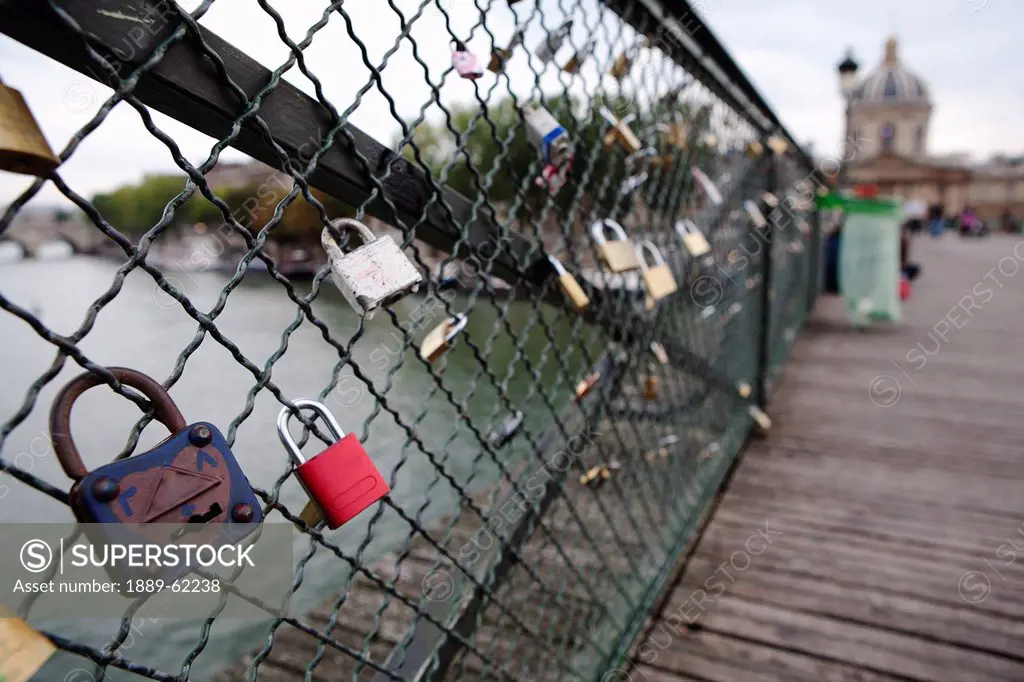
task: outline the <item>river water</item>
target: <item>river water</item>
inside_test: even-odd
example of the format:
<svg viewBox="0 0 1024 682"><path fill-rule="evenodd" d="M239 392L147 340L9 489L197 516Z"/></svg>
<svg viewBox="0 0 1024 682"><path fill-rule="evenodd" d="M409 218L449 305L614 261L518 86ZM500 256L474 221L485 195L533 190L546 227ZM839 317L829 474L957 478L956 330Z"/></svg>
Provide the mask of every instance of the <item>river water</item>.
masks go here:
<svg viewBox="0 0 1024 682"><path fill-rule="evenodd" d="M325 399L344 429L356 433L393 489L392 500L428 527L456 509L457 495L422 451L427 450L460 484L473 477L470 489L483 488L499 474L487 456L476 462L481 450L465 419L485 434L508 414L500 406L495 386L464 339L435 365L459 409L448 399L412 350L395 354L401 336L387 314L382 313L366 323L350 354L386 397L387 411L347 366L340 373L338 388ZM233 442L232 451L252 484L268 491L287 471L287 457L276 434L276 418L282 404L266 389L251 394L257 379L208 333L170 392L188 422L211 421ZM545 310L559 353L551 352L547 333L532 321L536 314L529 302L508 302L507 321L520 338L497 332L498 309L482 298L469 314L468 338L480 347L490 370L526 416L526 425L536 435L551 423L551 415L538 395L527 360L555 405L569 402L574 383L587 369L580 342L595 356L599 351L600 338L582 339L551 310ZM89 359L100 364L132 367L163 381L172 373L183 349L196 338L198 324L156 287L148 274L137 270L123 280L119 294L96 314L91 330L77 345ZM70 336L88 319L90 307L114 282L118 263L85 257L63 258L49 251L49 257L0 263L0 291L7 299L38 316L50 330ZM231 293L215 324L260 371L281 347L282 330L295 321L298 306L288 299L282 286L265 275L251 274ZM52 364L57 350L22 320L0 313L1 356L0 420L7 421L24 406L30 386ZM105 463L122 449L139 413L135 404L99 387L77 402L72 422L74 439L90 468ZM274 362L271 380L287 398L316 398L329 384L340 353L305 319L289 338L285 354ZM65 490L71 483L56 461L47 437L47 415L56 391L82 369L69 360L55 379L41 390L27 418L3 444L2 458ZM201 621L147 620L121 650L126 658L175 673L200 636ZM260 622L217 619L205 650L194 663L192 679L204 680L261 643L266 629ZM0 522L55 522L72 520L67 506L8 477L0 477ZM348 577L341 561L321 548L307 566L293 605L300 612L331 598ZM312 307L344 347L359 328L360 320L328 280ZM187 273L166 271L173 284L182 288L201 312L213 308L229 276L215 272ZM360 555L364 564L402 547L409 537L409 525L390 509L372 527L372 540ZM102 647L116 631L118 621L81 620L38 624L70 638ZM366 537L371 509L328 536L353 556ZM292 476L281 487L280 499L297 514L307 499ZM137 453L167 436L156 422L145 429ZM402 300L393 307L403 324L423 297L418 295ZM43 670L88 668L83 659L63 656ZM500 454L510 463L525 455L525 439L518 438ZM307 550L308 539L296 537L295 556ZM461 294L451 305L462 313L469 299ZM560 362L568 372L563 382L555 379ZM411 428L425 448L416 447L405 428ZM111 679L139 679L113 671ZM299 295L308 293L309 283L298 283Z"/></svg>

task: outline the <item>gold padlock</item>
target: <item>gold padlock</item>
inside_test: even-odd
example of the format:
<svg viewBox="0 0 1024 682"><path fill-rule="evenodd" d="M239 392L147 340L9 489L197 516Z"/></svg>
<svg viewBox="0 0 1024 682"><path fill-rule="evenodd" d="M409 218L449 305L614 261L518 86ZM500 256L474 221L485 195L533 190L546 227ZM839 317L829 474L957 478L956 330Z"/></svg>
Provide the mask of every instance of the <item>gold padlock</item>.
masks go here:
<svg viewBox="0 0 1024 682"><path fill-rule="evenodd" d="M666 365L669 363L669 357L663 345L656 341L652 341L650 345L651 350L661 365Z"/></svg>
<svg viewBox="0 0 1024 682"><path fill-rule="evenodd" d="M663 136L666 143L681 149L685 149L689 131L680 113L676 111L673 117L673 121L669 123L662 123L657 126L658 130Z"/></svg>
<svg viewBox="0 0 1024 682"><path fill-rule="evenodd" d="M610 219L606 219L593 222L590 231L599 255L610 271L614 273L620 273L635 270L641 267L634 244L629 240L623 227L618 223ZM604 232L606 228L613 232L616 239L609 241L606 237Z"/></svg>
<svg viewBox="0 0 1024 682"><path fill-rule="evenodd" d="M757 141L750 141L745 146L745 154L750 158L756 158L763 154L763 146Z"/></svg>
<svg viewBox="0 0 1024 682"><path fill-rule="evenodd" d="M740 397L744 399L748 398L751 394L751 389L750 385L745 382L741 382L737 384L737 389Z"/></svg>
<svg viewBox="0 0 1024 682"><path fill-rule="evenodd" d="M773 152L779 155L785 154L788 149L788 143L781 136L773 135L767 138L766 143Z"/></svg>
<svg viewBox="0 0 1024 682"><path fill-rule="evenodd" d="M613 473L621 469L621 464L614 460L605 465L594 466L581 476L579 480L582 485L593 485L598 488L610 479Z"/></svg>
<svg viewBox="0 0 1024 682"><path fill-rule="evenodd" d="M592 55L596 46L596 41L591 40L581 49L575 53L573 55L562 68L563 71L570 74L577 74L583 62Z"/></svg>
<svg viewBox="0 0 1024 682"><path fill-rule="evenodd" d="M57 650L55 645L45 636L36 630L32 626L0 604L0 680L7 682L27 682L35 677L37 672Z"/></svg>
<svg viewBox="0 0 1024 682"><path fill-rule="evenodd" d="M756 227L760 229L767 225L767 221L755 202L751 200L746 200L743 205L748 214Z"/></svg>
<svg viewBox="0 0 1024 682"><path fill-rule="evenodd" d="M659 249L651 242L646 240L636 244L636 252L641 264L642 275L649 298L656 302L677 291L678 288L670 267L666 263ZM652 256L654 260L654 266L647 263L646 255Z"/></svg>
<svg viewBox="0 0 1024 682"><path fill-rule="evenodd" d="M579 382L576 388L576 394L577 400L581 400L587 396L600 379L600 372L594 372Z"/></svg>
<svg viewBox="0 0 1024 682"><path fill-rule="evenodd" d="M444 321L425 336L420 347L420 357L431 363L438 359L450 346L455 336L463 330L468 322L465 314L458 314L452 318Z"/></svg>
<svg viewBox="0 0 1024 682"><path fill-rule="evenodd" d="M716 147L718 143L718 137L711 133L705 133L701 138L701 144L706 147L711 148Z"/></svg>
<svg viewBox="0 0 1024 682"><path fill-rule="evenodd" d="M311 500L309 500L300 513L299 518L309 528L314 528L320 525L323 518L319 508L316 503Z"/></svg>
<svg viewBox="0 0 1024 682"><path fill-rule="evenodd" d="M631 114L621 120L615 117L610 110L605 107L601 107L599 111L600 115L611 125L611 130L604 136L603 141L606 148L610 148L618 141L625 149L628 153L632 154L641 150L644 146L639 139L632 131L627 124L634 119L635 115Z"/></svg>
<svg viewBox="0 0 1024 682"><path fill-rule="evenodd" d="M558 276L559 283L566 297L574 309L578 312L587 308L590 302L590 300L576 279L571 273L567 272L561 262L553 256L548 255L548 259Z"/></svg>
<svg viewBox="0 0 1024 682"><path fill-rule="evenodd" d="M10 172L45 177L54 171L60 163L59 159L55 156L20 92L0 82L0 169Z"/></svg>
<svg viewBox="0 0 1024 682"><path fill-rule="evenodd" d="M704 235L693 221L688 219L682 219L676 222L675 227L677 234L679 235L688 251L692 257L699 257L703 256L711 251L711 246Z"/></svg>

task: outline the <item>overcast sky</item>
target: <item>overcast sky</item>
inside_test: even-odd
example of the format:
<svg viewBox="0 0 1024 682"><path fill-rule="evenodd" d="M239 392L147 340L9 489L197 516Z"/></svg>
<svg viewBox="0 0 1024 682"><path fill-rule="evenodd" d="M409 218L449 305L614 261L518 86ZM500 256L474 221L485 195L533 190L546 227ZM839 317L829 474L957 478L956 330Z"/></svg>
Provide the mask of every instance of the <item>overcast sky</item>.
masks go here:
<svg viewBox="0 0 1024 682"><path fill-rule="evenodd" d="M702 0L703 13L713 29L798 141L813 143L818 154L837 149L842 130L842 109L835 66L850 45L865 74L881 62L884 39L892 32L899 37L901 59L928 83L935 107L928 150L933 153L969 152L980 158L995 153L1024 154L1024 71L1020 66L1019 35L1024 23L1024 3L1019 0L860 0L840 3L811 0ZM76 130L89 121L112 91L0 34L0 78L23 93L55 150L62 149ZM61 169L62 177L78 192L87 196L139 179L145 174L175 169L168 151L144 129L137 114L122 102ZM342 20L335 14L306 51L308 64L322 81L327 96L342 111L370 78ZM269 68L278 67L288 56L272 21L253 0L216 0L201 23ZM414 59L409 42L404 42L382 74L401 116L411 123L429 97L423 66ZM350 0L344 5L374 64L379 63L400 29L394 12L382 0ZM440 11L428 10L412 29L420 57L435 80L450 63L449 35ZM617 51L634 38L631 30L619 34L618 21L594 0L583 0L577 7L573 38L581 45L593 26L600 40L611 40ZM351 122L388 144L399 129L386 100L372 88L351 116ZM324 9L324 0L279 0L274 3L296 43ZM197 165L206 159L213 140L157 113L155 123L178 141L185 156ZM550 29L560 24L569 0L538 0L544 17L534 12L525 43L532 47L540 41L541 22ZM473 0L439 0L448 12L456 35L467 36L479 13ZM486 24L502 43L512 35L516 19L502 0L494 0ZM450 76L441 90L443 103L472 101L474 84ZM521 53L507 70L517 94L530 93L534 80ZM30 184L30 179L0 172L0 205L10 201ZM486 62L490 38L478 29L468 44ZM312 85L294 67L284 78L311 95ZM540 82L546 93L556 91L560 82L551 68ZM33 204L60 202L60 194L49 185ZM418 0L395 0L410 17L419 4ZM529 16L535 0L515 4L521 18ZM599 76L592 66L582 74L593 90ZM479 83L485 90L495 82L489 71ZM222 160L246 158L234 151L222 155ZM572 50L566 46L558 56L564 63ZM181 3L192 10L199 0ZM427 117L436 118L437 108L430 108Z"/></svg>

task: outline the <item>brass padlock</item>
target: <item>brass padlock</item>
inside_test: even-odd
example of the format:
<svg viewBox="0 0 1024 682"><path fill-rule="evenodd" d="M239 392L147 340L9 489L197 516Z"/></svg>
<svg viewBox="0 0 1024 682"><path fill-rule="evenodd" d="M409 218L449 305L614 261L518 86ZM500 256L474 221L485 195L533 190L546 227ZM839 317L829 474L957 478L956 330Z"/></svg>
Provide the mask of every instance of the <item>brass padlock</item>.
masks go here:
<svg viewBox="0 0 1024 682"><path fill-rule="evenodd" d="M27 682L31 679L43 679L35 675L58 649L52 642L27 622L5 607L0 604L0 680L7 682ZM69 674L64 680L74 679Z"/></svg>
<svg viewBox="0 0 1024 682"><path fill-rule="evenodd" d="M635 115L631 114L620 120L607 108L602 106L599 110L600 115L610 124L611 130L604 136L603 141L606 148L611 148L616 142L620 143L630 155L639 151L644 147L642 143L629 127L628 123L635 119Z"/></svg>
<svg viewBox="0 0 1024 682"><path fill-rule="evenodd" d="M568 60L562 68L563 71L570 74L577 74L583 62L592 55L596 46L596 41L590 40Z"/></svg>
<svg viewBox="0 0 1024 682"><path fill-rule="evenodd" d="M625 50L616 58L609 72L611 76L617 80L621 80L626 77L644 41L642 38L640 42Z"/></svg>
<svg viewBox="0 0 1024 682"><path fill-rule="evenodd" d="M700 169L695 166L690 169L692 175L710 201L717 206L723 204L723 198L719 190L708 176Z"/></svg>
<svg viewBox="0 0 1024 682"><path fill-rule="evenodd" d="M637 257L640 261L642 274L649 298L656 302L677 291L678 288L670 267L666 263L659 249L650 241L645 240L637 244L636 249ZM652 256L654 260L654 266L647 262L646 255Z"/></svg>
<svg viewBox="0 0 1024 682"><path fill-rule="evenodd" d="M587 396L600 379L600 372L594 372L579 382L575 391L577 400L581 400Z"/></svg>
<svg viewBox="0 0 1024 682"><path fill-rule="evenodd" d="M745 144L745 154L750 158L756 158L763 154L763 146L757 141L752 141Z"/></svg>
<svg viewBox="0 0 1024 682"><path fill-rule="evenodd" d="M574 276L566 270L559 260L553 256L548 255L548 259L558 276L559 283L568 301L577 312L584 310L588 307L590 300Z"/></svg>
<svg viewBox="0 0 1024 682"><path fill-rule="evenodd" d="M768 137L766 141L767 146L777 155L784 155L788 149L788 144L781 136L773 135Z"/></svg>
<svg viewBox="0 0 1024 682"><path fill-rule="evenodd" d="M590 231L601 259L603 260L609 270L614 273L620 273L635 270L641 267L634 244L629 240L623 227L618 223L610 219L605 219L594 222L591 226ZM604 233L606 228L613 232L616 239L608 241Z"/></svg>
<svg viewBox="0 0 1024 682"><path fill-rule="evenodd" d="M711 246L704 235L693 221L688 219L682 219L676 222L675 227L677 234L679 235L688 251L692 257L699 257L703 256L711 251Z"/></svg>
<svg viewBox="0 0 1024 682"><path fill-rule="evenodd" d="M644 397L648 400L655 400L658 396L658 377L652 374L645 376L644 387Z"/></svg>
<svg viewBox="0 0 1024 682"><path fill-rule="evenodd" d="M738 394L744 399L748 398L751 394L751 389L750 385L745 382L739 382L737 385Z"/></svg>
<svg viewBox="0 0 1024 682"><path fill-rule="evenodd" d="M658 124L657 128L664 138L665 143L681 149L685 149L689 132L680 112L675 112L672 122Z"/></svg>
<svg viewBox="0 0 1024 682"><path fill-rule="evenodd" d="M523 43L525 35L525 28L520 28L513 36L507 48L503 49L496 47L492 49L491 58L487 68L494 73L498 73L503 70L505 65L512 55L514 48Z"/></svg>
<svg viewBox="0 0 1024 682"><path fill-rule="evenodd" d="M51 174L61 162L54 154L20 92L0 82L0 169L10 172L45 177Z"/></svg>
<svg viewBox="0 0 1024 682"><path fill-rule="evenodd" d="M451 318L445 320L426 335L421 343L420 350L420 357L431 363L437 360L443 353L447 351L455 337L464 329L468 321L466 315L458 314Z"/></svg>

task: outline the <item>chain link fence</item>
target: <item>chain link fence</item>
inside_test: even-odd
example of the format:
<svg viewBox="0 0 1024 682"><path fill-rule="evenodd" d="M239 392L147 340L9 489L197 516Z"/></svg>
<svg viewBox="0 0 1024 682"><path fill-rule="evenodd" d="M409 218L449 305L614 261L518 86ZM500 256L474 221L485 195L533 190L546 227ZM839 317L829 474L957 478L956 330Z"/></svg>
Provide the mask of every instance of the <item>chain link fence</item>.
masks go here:
<svg viewBox="0 0 1024 682"><path fill-rule="evenodd" d="M179 169L175 189L154 221L131 225L109 195L86 198L56 171L30 185L0 217L0 238L43 186L51 184L78 209L115 271L74 330L58 332L11 292L0 292L0 307L56 353L0 428L1 468L21 488L66 506L68 481L35 472L13 458L56 389L83 368L146 411L150 406L103 368L123 361L88 343L137 280L153 290L154 326L183 319L195 328L184 347L154 344L140 355L187 415L215 403L228 442L263 504L266 522L294 524L299 534L293 590L303 616L273 618L247 629L216 618L174 626L130 613L111 627L38 624L85 679L599 680L625 657L752 428L765 428L764 402L816 293L818 240L813 167L699 17L685 4L647 0L380 2L373 10L393 35L348 3L324 1L300 28L288 3L254 0L231 8L264 21L284 47L280 64L265 66L205 26L222 2L35 0L0 4L0 32L110 88L93 115L58 153L64 167L117 109L129 108ZM360 439L392 493L335 532L310 524L293 468L267 416L303 397L320 400ZM356 217L378 234L392 234L423 276L423 286L371 319L347 311L319 245L320 230L338 217ZM676 290L653 302L652 280L639 271L609 273L591 226L604 219L619 222L633 244L648 240L663 256ZM155 256L166 244L182 244L195 265L197 230L213 238L221 274L191 275ZM94 439L121 459L136 451L152 412L130 428L104 422ZM244 192L221 182L229 147L267 165ZM395 139L377 140L349 120L372 97L394 119ZM467 325L433 362L419 351L427 332L461 314ZM167 117L213 139L206 158L194 163L181 154ZM330 97L315 69L339 69L364 80L345 101ZM590 304L580 311L563 288L551 256L582 286ZM302 412L304 451L331 440ZM326 65L309 57L326 39L349 56ZM689 248L684 218L705 237L709 249ZM315 253L305 278L287 246ZM543 109L565 130L559 135L535 117ZM399 58L420 68L390 77ZM197 385L216 397L190 401Z"/></svg>

